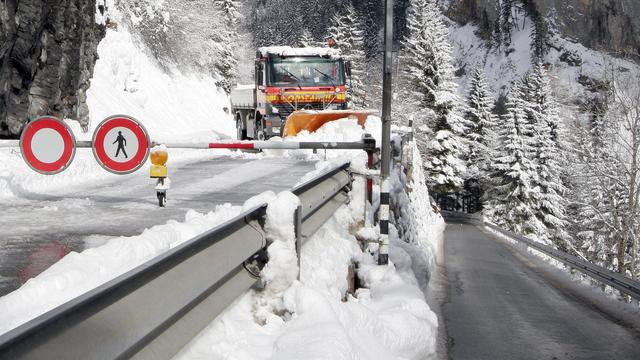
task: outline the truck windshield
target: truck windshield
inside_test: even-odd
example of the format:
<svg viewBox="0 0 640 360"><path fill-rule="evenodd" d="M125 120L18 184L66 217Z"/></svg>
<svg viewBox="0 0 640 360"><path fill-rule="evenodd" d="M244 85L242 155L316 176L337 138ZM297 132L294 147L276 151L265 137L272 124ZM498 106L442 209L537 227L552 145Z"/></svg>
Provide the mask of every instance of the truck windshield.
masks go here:
<svg viewBox="0 0 640 360"><path fill-rule="evenodd" d="M345 85L342 61L329 59L297 57L298 58L272 59L269 74L269 85L276 86L330 86Z"/></svg>

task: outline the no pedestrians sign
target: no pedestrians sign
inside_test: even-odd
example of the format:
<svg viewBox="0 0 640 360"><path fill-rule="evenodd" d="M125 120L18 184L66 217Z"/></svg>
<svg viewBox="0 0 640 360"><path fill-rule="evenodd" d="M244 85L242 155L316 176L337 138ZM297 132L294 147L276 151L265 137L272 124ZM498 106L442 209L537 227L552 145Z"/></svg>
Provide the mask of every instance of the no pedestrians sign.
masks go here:
<svg viewBox="0 0 640 360"><path fill-rule="evenodd" d="M20 148L24 159L29 166L34 170L40 173L48 175L56 174L64 170L69 166L73 159L75 154L75 139L73 133L65 123L54 117L48 116L43 116L29 123L22 133L20 141Z"/></svg>
<svg viewBox="0 0 640 360"><path fill-rule="evenodd" d="M123 115L117 115L108 118L101 123L96 130L93 137L93 150L95 158L102 167L111 172L118 174L126 174L134 172L140 168L146 161L149 155L149 146L150 142L148 134L146 130L141 123L131 117Z"/></svg>

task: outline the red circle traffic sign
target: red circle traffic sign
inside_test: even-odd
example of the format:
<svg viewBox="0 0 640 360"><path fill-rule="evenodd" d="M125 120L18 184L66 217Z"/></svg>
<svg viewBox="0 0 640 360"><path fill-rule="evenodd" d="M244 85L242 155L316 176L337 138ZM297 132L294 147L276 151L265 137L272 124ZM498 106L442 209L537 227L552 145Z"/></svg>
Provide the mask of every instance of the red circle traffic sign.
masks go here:
<svg viewBox="0 0 640 360"><path fill-rule="evenodd" d="M131 117L123 115L117 115L105 119L98 127L93 136L93 152L96 159L103 168L111 172L118 174L126 174L134 172L140 168L146 161L149 155L149 146L150 142L148 134L146 130L141 123Z"/></svg>
<svg viewBox="0 0 640 360"><path fill-rule="evenodd" d="M75 154L75 138L71 130L65 123L54 117L48 116L43 116L29 123L21 134L20 143L21 152L26 163L34 170L40 173L48 175L56 174L64 170L69 166L73 159Z"/></svg>

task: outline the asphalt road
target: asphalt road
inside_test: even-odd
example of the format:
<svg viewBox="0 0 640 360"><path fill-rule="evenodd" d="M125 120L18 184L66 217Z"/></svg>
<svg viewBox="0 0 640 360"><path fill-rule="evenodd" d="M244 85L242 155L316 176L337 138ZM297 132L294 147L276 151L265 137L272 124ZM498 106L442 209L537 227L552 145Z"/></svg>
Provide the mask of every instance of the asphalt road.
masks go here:
<svg viewBox="0 0 640 360"><path fill-rule="evenodd" d="M216 205L227 203L239 205L252 196L271 190L276 192L286 190L297 184L302 176L315 168L313 163L284 158L269 158L256 160L219 157L214 159L170 167L171 188L168 192L168 202L165 208L158 207L153 183L143 171L122 177L115 181L99 182L80 189L65 189L52 196L32 195L14 202L0 204L0 228L4 230L0 235L0 296L14 290L29 278L35 276L70 251L81 251L113 237L138 235L145 229L171 220L184 221L186 212L190 209L205 213L214 210Z"/></svg>
<svg viewBox="0 0 640 360"><path fill-rule="evenodd" d="M474 226L463 224L448 224L445 236L444 245L446 288L441 310L443 324L446 329L446 358L458 360L471 359L477 360L488 359L600 359L626 360L640 359L640 333L634 320L621 318L619 314L612 314L592 300L588 294L575 292L575 285L568 279L554 277L557 270ZM598 294L615 306L616 300L610 300Z"/></svg>

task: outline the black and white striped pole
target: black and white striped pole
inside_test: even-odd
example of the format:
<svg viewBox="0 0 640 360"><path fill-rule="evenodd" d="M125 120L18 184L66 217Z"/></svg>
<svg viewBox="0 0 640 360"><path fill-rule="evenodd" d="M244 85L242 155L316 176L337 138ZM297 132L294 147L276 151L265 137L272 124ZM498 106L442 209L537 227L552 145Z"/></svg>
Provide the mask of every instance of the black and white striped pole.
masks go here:
<svg viewBox="0 0 640 360"><path fill-rule="evenodd" d="M385 47L383 85L382 131L381 156L381 179L380 202L379 212L378 216L380 229L380 239L379 256L378 261L379 265L387 265L389 258L389 231L390 197L389 190L390 158L391 144L390 144L392 87L392 67L393 63L392 58L393 36L393 0L385 0Z"/></svg>

